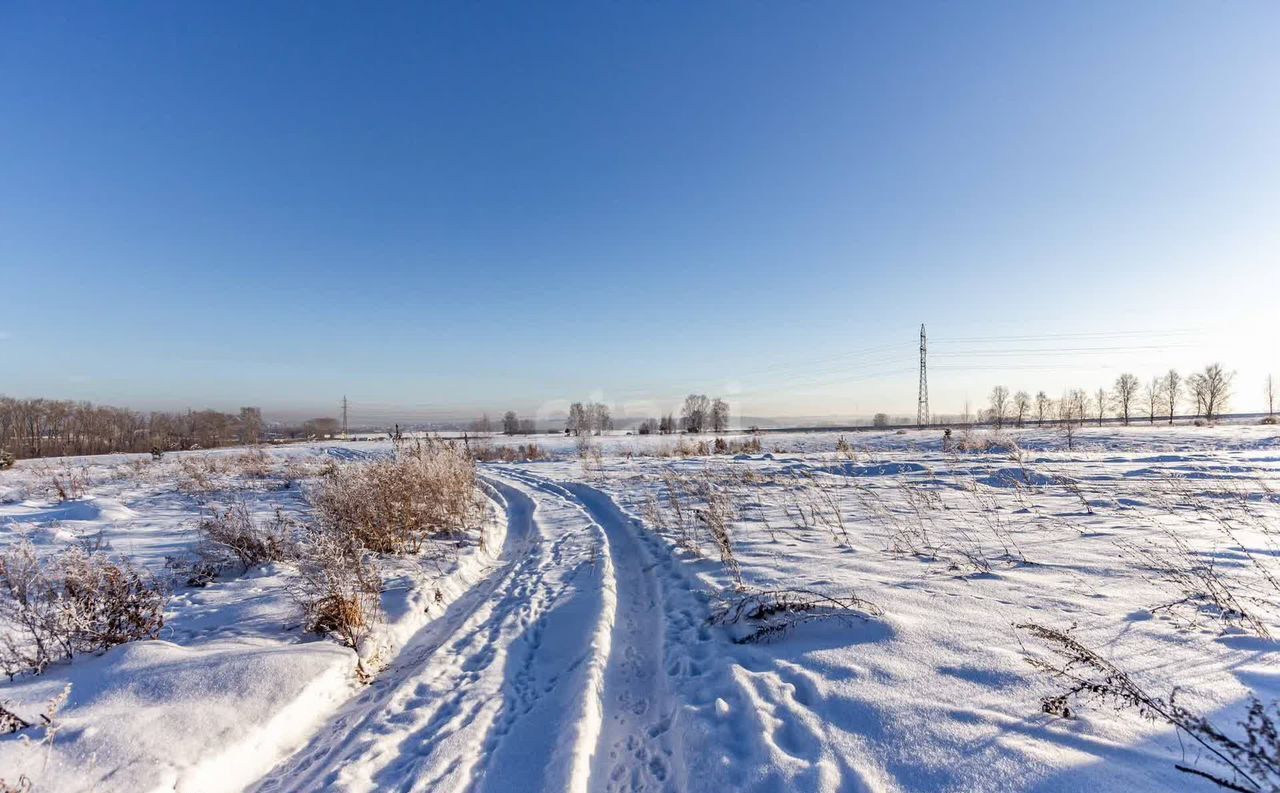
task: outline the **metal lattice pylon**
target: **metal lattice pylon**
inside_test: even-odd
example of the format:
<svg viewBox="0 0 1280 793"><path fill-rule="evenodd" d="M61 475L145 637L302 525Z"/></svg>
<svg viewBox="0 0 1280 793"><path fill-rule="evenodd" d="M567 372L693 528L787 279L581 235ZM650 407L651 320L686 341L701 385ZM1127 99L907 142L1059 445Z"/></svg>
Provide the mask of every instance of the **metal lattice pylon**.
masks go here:
<svg viewBox="0 0 1280 793"><path fill-rule="evenodd" d="M920 331L920 344L919 348L920 356L919 387L918 397L917 426L923 429L929 422L930 415L929 411L927 373L927 349L925 325L922 323Z"/></svg>

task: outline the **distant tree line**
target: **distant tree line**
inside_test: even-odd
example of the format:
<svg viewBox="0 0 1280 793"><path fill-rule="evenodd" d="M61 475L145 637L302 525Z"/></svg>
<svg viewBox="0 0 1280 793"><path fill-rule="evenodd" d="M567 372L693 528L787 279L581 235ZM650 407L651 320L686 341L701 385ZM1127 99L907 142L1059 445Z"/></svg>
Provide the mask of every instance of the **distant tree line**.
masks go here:
<svg viewBox="0 0 1280 793"><path fill-rule="evenodd" d="M45 399L22 399L0 396L0 448L20 458L148 451L154 448L176 450L256 443L264 439L266 432L261 410L256 407L243 407L236 414L211 410L145 413L128 409L82 402ZM283 437L333 437L339 430L337 419L314 419L276 433Z"/></svg>
<svg viewBox="0 0 1280 793"><path fill-rule="evenodd" d="M596 402L585 403L581 402L576 402L571 405L566 423L566 433L576 436L591 435L600 435L614 427L608 406L602 403Z"/></svg>
<svg viewBox="0 0 1280 793"><path fill-rule="evenodd" d="M684 399L679 420L671 413L659 419L648 419L640 423L638 430L639 434L672 434L682 431L690 433L701 433L706 431L723 432L729 428L730 410L728 403L720 398L713 399L703 394L690 394Z"/></svg>
<svg viewBox="0 0 1280 793"><path fill-rule="evenodd" d="M1095 420L1100 427L1108 417L1114 417L1127 426L1135 419L1145 418L1151 425L1160 420L1172 424L1181 404L1192 409L1192 416L1212 422L1227 412L1235 375L1217 362L1185 377L1174 369L1152 378L1145 385L1132 373L1122 373L1110 387L1102 387L1091 393L1084 389L1068 389L1056 402L1042 390L1033 397L1023 390L1012 394L1004 385L993 387L988 408L980 413L979 421L1000 428L1007 426L1023 427L1033 421L1041 427L1047 420L1071 426ZM1268 413L1273 416L1274 405L1272 378L1267 378Z"/></svg>
<svg viewBox="0 0 1280 793"><path fill-rule="evenodd" d="M531 419L521 419L515 411L507 411L503 417L502 423L503 433L507 435L514 435L521 434L526 435L536 433L536 427L535 422Z"/></svg>

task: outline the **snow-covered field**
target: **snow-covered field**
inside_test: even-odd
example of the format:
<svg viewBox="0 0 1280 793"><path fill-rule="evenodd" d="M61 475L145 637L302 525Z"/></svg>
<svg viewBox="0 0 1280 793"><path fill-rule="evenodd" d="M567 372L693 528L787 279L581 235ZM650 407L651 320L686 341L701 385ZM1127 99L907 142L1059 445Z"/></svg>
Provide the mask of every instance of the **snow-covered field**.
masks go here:
<svg viewBox="0 0 1280 793"><path fill-rule="evenodd" d="M1280 694L1280 434L1273 426L1082 428L1071 451L1057 432L1020 429L986 452L944 452L940 432L914 433L767 433L758 453L679 457L672 438L612 435L580 456L573 438L534 437L552 459L480 466L491 514L466 539L416 557L385 560L384 620L363 655L303 631L289 591L293 571L287 562L223 576L203 589L174 580L161 639L126 644L0 684L0 703L36 726L0 737L0 780L28 777L35 790L939 790L1211 790L1213 784L1175 769L1177 763L1231 776L1167 724L1105 702L1071 699L1072 718L1042 713L1041 700L1067 688L1027 660L1061 658L1027 624L1067 630L1154 695L1176 700L1234 734L1253 696L1270 703ZM258 516L308 521L307 484L325 462L391 454L389 442L281 446L247 458L243 449L169 454L159 463L129 455L24 462L0 475L0 547L25 540L46 551L92 538L160 576L173 576L167 561L191 553L201 512L240 499ZM70 683L50 731L39 722ZM754 618L732 619L758 603L768 607Z"/></svg>

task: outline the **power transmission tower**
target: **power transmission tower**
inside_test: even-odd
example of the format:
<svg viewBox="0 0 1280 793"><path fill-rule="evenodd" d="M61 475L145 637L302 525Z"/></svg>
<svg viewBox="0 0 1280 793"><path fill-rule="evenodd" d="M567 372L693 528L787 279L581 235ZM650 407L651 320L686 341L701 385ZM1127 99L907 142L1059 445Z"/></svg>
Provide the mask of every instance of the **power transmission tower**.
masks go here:
<svg viewBox="0 0 1280 793"><path fill-rule="evenodd" d="M918 397L917 426L923 429L929 422L928 386L927 381L927 343L925 325L922 323L920 331L920 344L919 348L920 356L919 386Z"/></svg>
<svg viewBox="0 0 1280 793"><path fill-rule="evenodd" d="M348 401L346 396L344 395L341 405L342 409L342 433L345 439L348 433Z"/></svg>

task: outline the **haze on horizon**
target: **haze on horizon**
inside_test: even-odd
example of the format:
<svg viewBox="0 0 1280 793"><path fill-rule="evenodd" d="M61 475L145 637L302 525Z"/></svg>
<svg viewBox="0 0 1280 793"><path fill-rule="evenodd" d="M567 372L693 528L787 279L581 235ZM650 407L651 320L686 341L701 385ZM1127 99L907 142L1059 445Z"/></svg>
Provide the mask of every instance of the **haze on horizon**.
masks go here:
<svg viewBox="0 0 1280 793"><path fill-rule="evenodd" d="M139 408L262 406L268 413L332 415L344 393L353 401L353 420L556 413L576 399L604 400L628 417L668 412L690 391L728 397L737 416L914 415L919 324L929 326L931 407L938 414L982 406L993 384L1049 393L1110 385L1125 370L1145 380L1174 366L1186 372L1217 360L1236 373L1234 409L1261 410L1265 375L1280 372L1274 303L1280 282L1280 48L1280 6L1261 2L1036 5L704 4L447 4L351 9L307 4L57 6L20 2L0 8L0 377L0 394L90 400Z"/></svg>

